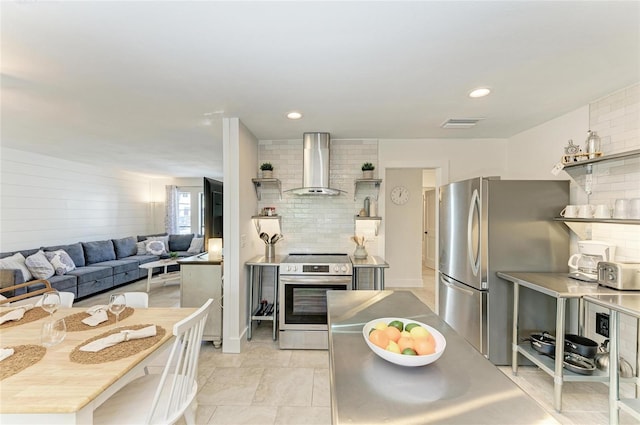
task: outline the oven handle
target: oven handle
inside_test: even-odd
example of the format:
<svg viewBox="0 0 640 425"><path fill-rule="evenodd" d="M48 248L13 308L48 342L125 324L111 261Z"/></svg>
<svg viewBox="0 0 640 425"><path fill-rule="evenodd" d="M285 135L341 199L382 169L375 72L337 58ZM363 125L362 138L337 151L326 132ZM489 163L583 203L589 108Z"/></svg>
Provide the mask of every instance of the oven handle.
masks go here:
<svg viewBox="0 0 640 425"><path fill-rule="evenodd" d="M302 276L280 275L279 280L281 284L301 284L305 285L324 284L346 284L350 286L352 281L352 276L307 276L309 275Z"/></svg>

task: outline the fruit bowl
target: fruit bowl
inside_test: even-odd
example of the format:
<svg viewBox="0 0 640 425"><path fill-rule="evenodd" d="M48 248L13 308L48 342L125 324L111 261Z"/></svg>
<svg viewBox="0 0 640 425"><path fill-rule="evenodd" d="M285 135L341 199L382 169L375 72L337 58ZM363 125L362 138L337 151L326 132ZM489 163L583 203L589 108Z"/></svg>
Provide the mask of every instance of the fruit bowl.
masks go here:
<svg viewBox="0 0 640 425"><path fill-rule="evenodd" d="M375 319L365 324L363 328L363 336L366 343L375 354L389 362L403 366L413 367L418 366L423 366L435 362L443 353L446 347L446 339L439 331L425 324L411 319L390 317L391 318L381 318ZM408 355L395 353L382 348L376 345L369 340L369 333L378 323L382 322L387 324L396 321L402 322L404 326L411 323L414 323L427 330L432 335L435 340L435 352L432 354L418 355Z"/></svg>

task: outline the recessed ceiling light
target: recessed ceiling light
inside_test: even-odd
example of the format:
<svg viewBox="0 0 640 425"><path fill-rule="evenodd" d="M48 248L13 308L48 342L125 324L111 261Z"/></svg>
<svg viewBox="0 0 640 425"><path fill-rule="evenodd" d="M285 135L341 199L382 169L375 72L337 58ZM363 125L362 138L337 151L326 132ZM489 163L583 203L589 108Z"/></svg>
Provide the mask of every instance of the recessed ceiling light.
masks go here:
<svg viewBox="0 0 640 425"><path fill-rule="evenodd" d="M299 112L293 111L291 112L290 112L286 115L288 119L295 120L300 119L302 118L302 114Z"/></svg>
<svg viewBox="0 0 640 425"><path fill-rule="evenodd" d="M469 97L474 98L478 98L486 96L492 91L488 88L478 88L476 89L475 89L469 93Z"/></svg>

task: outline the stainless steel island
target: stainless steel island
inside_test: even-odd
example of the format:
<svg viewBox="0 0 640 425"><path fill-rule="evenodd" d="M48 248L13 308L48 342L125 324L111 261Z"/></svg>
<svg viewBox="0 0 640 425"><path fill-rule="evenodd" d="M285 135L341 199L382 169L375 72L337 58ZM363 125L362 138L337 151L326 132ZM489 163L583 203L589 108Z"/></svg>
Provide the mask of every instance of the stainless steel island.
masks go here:
<svg viewBox="0 0 640 425"><path fill-rule="evenodd" d="M332 424L372 424L381 423L404 424L520 424L557 423L555 419L452 329L409 291L329 291L327 295L328 309ZM390 363L375 355L368 347L363 339L362 330L365 323L382 317L395 317L410 318L436 328L446 337L447 345L444 354L435 363L420 367L403 367Z"/></svg>

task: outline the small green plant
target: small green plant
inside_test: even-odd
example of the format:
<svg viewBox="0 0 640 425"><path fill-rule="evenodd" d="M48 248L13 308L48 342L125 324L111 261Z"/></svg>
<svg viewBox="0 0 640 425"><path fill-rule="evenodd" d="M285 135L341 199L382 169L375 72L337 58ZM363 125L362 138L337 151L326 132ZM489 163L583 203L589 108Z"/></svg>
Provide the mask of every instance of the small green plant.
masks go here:
<svg viewBox="0 0 640 425"><path fill-rule="evenodd" d="M178 257L178 253L176 252L169 252L169 254L170 258L174 259Z"/></svg>
<svg viewBox="0 0 640 425"><path fill-rule="evenodd" d="M362 165L362 171L372 171L376 168L375 167L372 163L368 162L367 162Z"/></svg>
<svg viewBox="0 0 640 425"><path fill-rule="evenodd" d="M260 169L263 171L272 171L273 169L273 167L271 163L268 162L261 164Z"/></svg>

